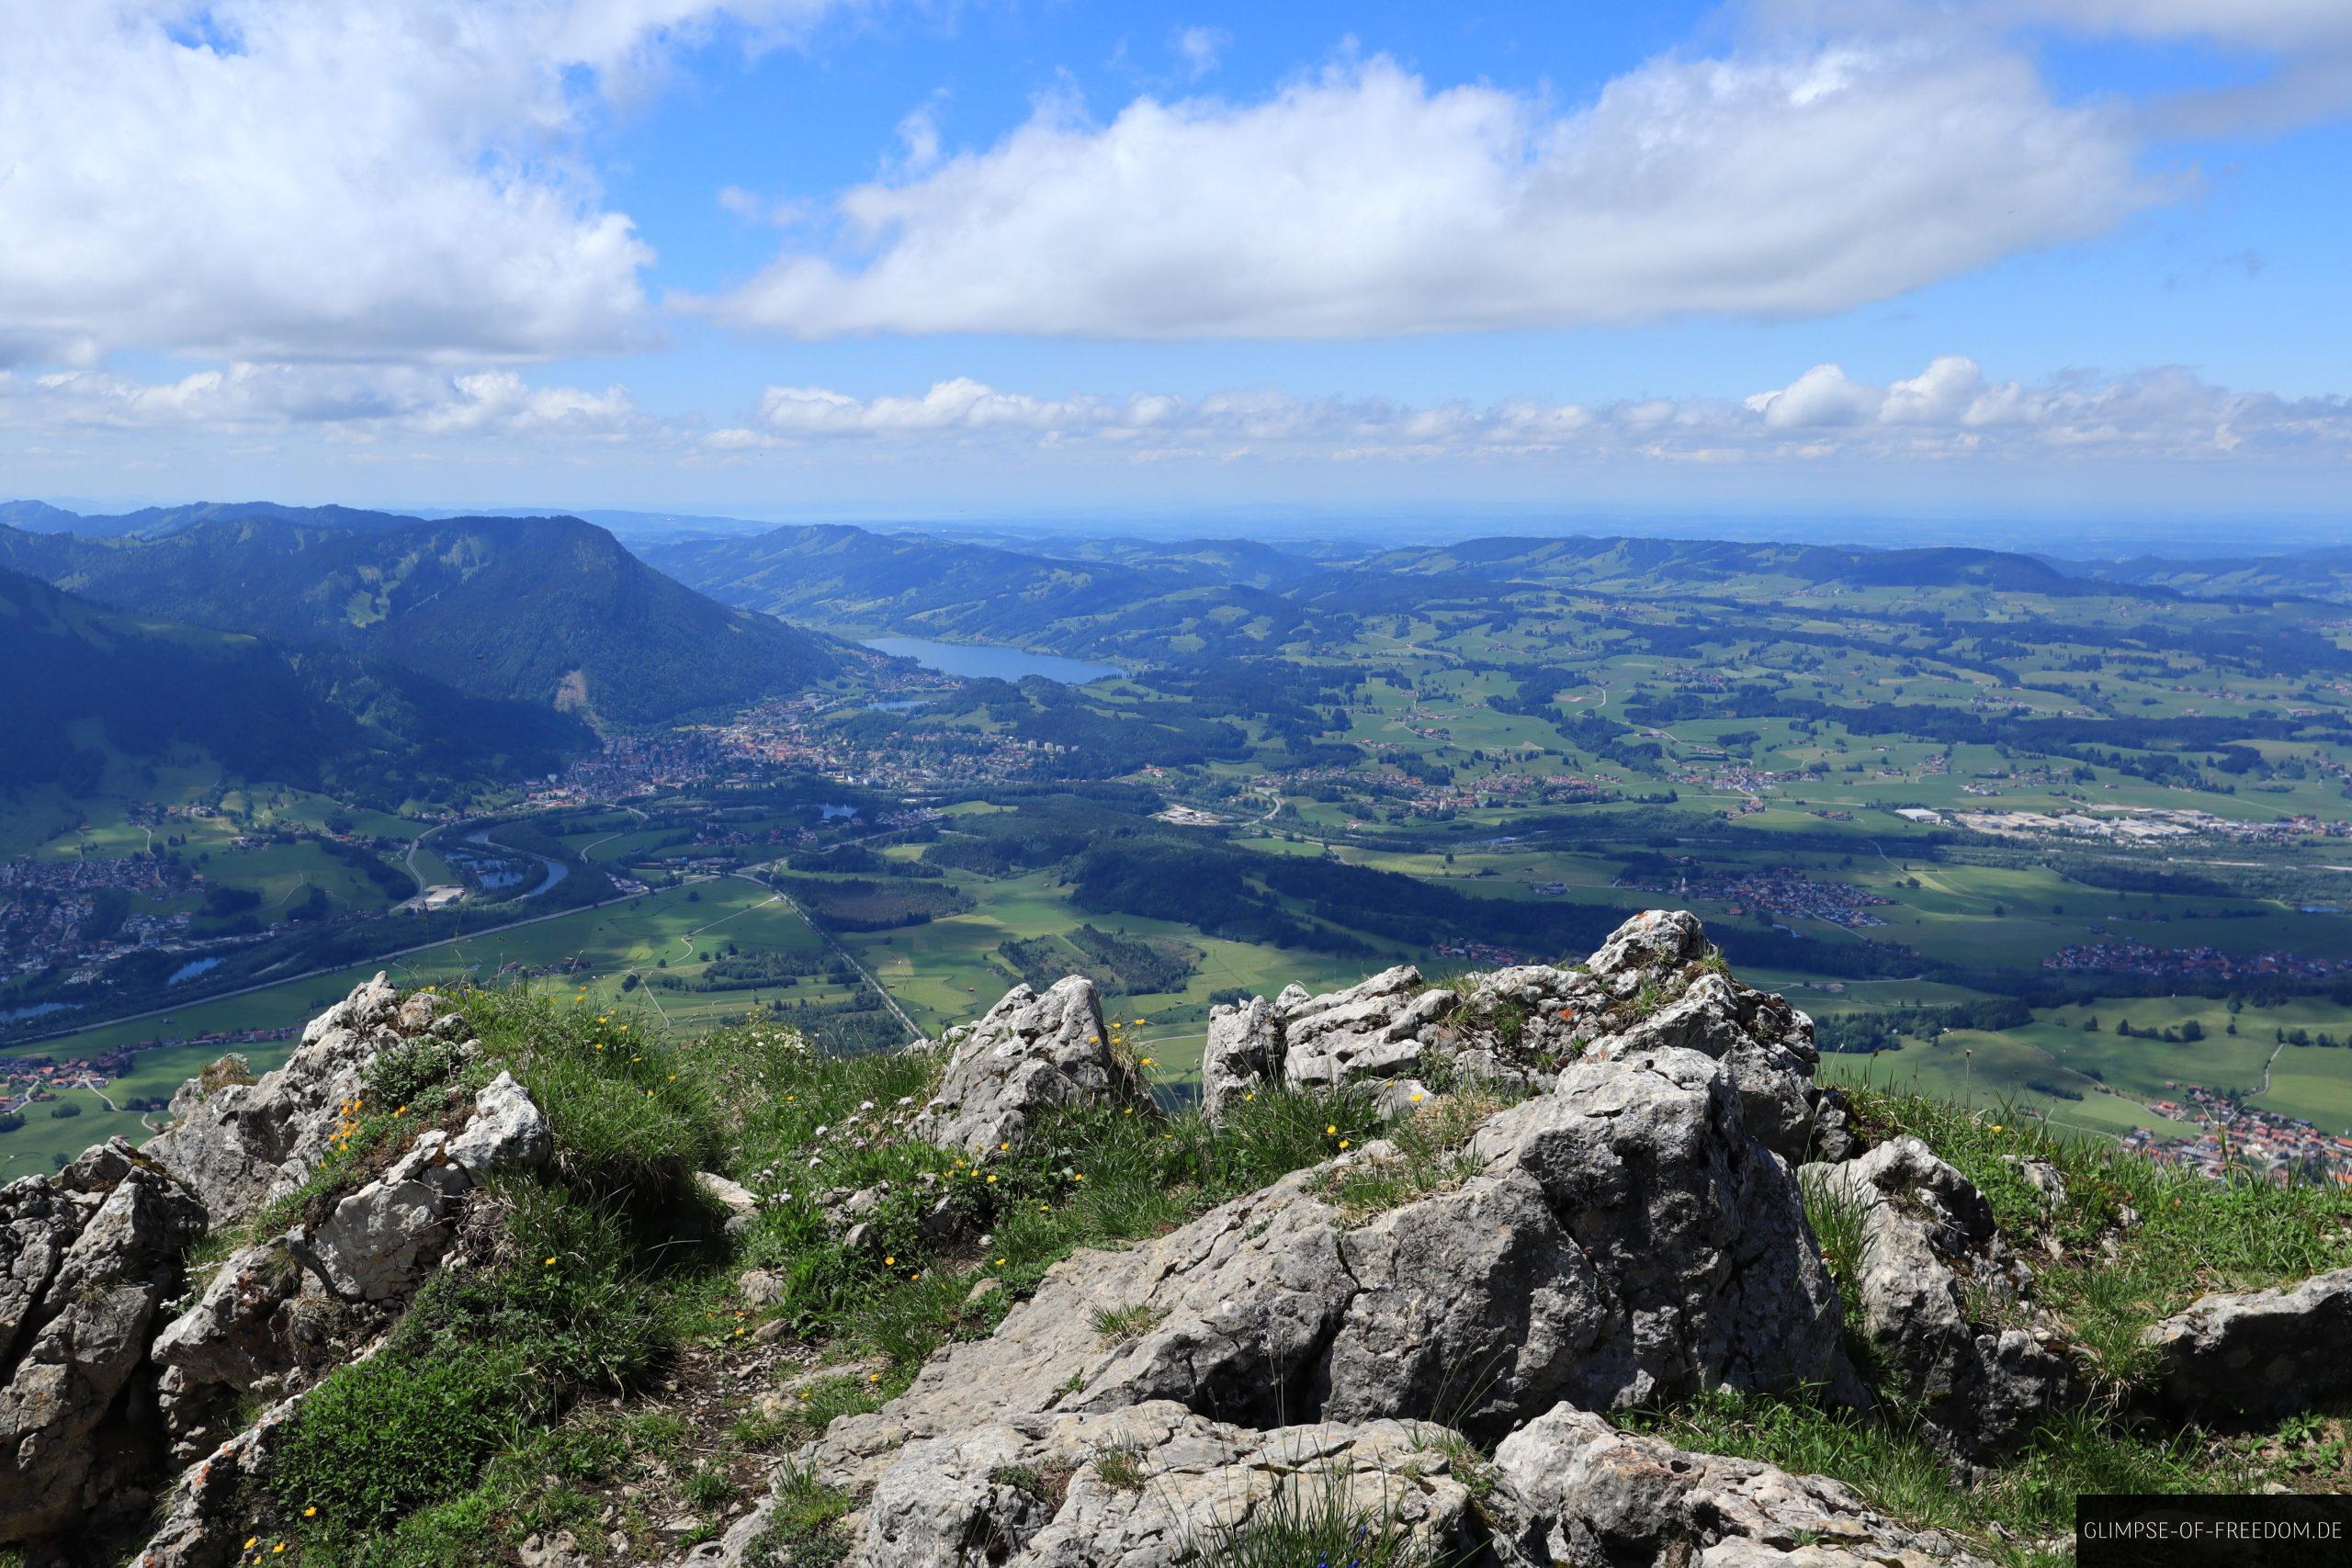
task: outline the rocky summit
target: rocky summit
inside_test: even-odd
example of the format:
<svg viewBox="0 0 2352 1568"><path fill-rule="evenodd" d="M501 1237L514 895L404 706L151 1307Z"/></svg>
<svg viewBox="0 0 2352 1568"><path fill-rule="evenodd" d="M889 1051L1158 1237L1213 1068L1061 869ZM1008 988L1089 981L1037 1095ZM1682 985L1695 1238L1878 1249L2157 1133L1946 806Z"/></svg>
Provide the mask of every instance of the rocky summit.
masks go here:
<svg viewBox="0 0 2352 1568"><path fill-rule="evenodd" d="M1648 912L1574 966L1519 965L1435 986L1407 965L1319 997L1295 987L1214 1009L1196 1092L1133 1054L1085 977L1016 988L975 1021L909 1051L831 1059L763 1024L694 1042L521 992L397 993L380 976L311 1021L286 1065L259 1077L229 1056L187 1083L143 1149L114 1142L0 1190L0 1534L30 1565L223 1568L232 1563L791 1565L1497 1564L1515 1568L1926 1568L2062 1556L2065 1489L2292 1485L2310 1424L2278 1421L2338 1392L2352 1269L2321 1267L2352 1237L2352 1218L2332 1196L2199 1186L2098 1146L1957 1108L1822 1085L1806 1015L1736 979L1688 913Z"/></svg>

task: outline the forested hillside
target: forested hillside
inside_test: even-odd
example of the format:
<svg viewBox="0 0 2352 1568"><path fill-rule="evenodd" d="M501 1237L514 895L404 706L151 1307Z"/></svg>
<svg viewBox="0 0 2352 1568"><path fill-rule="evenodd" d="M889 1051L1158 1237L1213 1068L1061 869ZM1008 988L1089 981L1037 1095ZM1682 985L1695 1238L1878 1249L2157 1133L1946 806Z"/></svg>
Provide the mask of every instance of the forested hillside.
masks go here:
<svg viewBox="0 0 2352 1568"><path fill-rule="evenodd" d="M762 615L729 609L644 566L603 530L572 518L474 518L363 527L326 526L266 515L209 517L157 537L97 538L0 529L0 562L126 610L297 643L325 643L378 656L474 695L519 699L621 724L656 723L800 690L837 671L840 654L823 639Z"/></svg>
<svg viewBox="0 0 2352 1568"><path fill-rule="evenodd" d="M72 796L89 794L118 758L153 762L193 748L231 774L331 789L360 798L441 793L457 784L548 771L594 739L577 719L528 705L467 696L432 680L335 649L290 649L258 638L114 614L27 577L0 570L0 788L55 784Z"/></svg>

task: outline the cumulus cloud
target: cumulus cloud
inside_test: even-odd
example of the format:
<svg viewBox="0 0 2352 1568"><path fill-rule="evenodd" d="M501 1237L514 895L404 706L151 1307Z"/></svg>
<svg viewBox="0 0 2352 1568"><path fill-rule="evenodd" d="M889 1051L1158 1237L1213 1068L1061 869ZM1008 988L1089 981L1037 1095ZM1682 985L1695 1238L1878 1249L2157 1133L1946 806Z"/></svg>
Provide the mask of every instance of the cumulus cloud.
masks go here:
<svg viewBox="0 0 2352 1568"><path fill-rule="evenodd" d="M838 202L854 255L789 252L712 309L727 320L810 338L854 333L986 332L1151 338L1196 336L1340 337L1634 321L1695 311L1794 315L1838 311L2026 250L2097 234L2155 194L2135 172L2133 139L2114 109L2056 104L2026 61L1999 50L1881 43L1725 58L1661 57L1609 84L1593 102L1563 113L1543 100L1483 85L1434 88L1385 58L1331 67L1255 102L1139 99L1103 125L1055 98L993 148L946 157L928 172L862 185Z"/></svg>
<svg viewBox="0 0 2352 1568"><path fill-rule="evenodd" d="M125 346L244 358L499 359L624 347L643 333L641 271L653 256L627 217L604 206L593 174L572 155L582 116L598 95L656 72L664 48L727 24L763 37L814 17L825 0L0 0L0 355L20 363L87 364Z"/></svg>
<svg viewBox="0 0 2352 1568"><path fill-rule="evenodd" d="M1710 462L1810 460L1838 456L1901 460L2032 459L2104 454L2177 458L2224 458L2245 451L2339 461L2352 456L2352 403L2341 398L2295 400L2222 389L2180 369L2038 386L1989 380L1973 359L1940 356L1917 376L1877 386L1828 364L1743 400L1645 400L1589 404L1518 400L1480 407L1461 402L1419 406L1378 400L1306 399L1273 390L1236 390L1191 399L1155 394L1047 398L1003 390L966 378L939 382L922 394L862 399L819 387L769 388L748 423L706 436L705 449L725 455L841 442L943 446L1085 446L1149 460L1256 454L1353 460L1483 457L1636 457Z"/></svg>
<svg viewBox="0 0 2352 1568"><path fill-rule="evenodd" d="M495 367L454 375L421 367L239 364L154 383L100 369L27 375L0 371L0 428L164 433L269 434L305 425L352 436L557 436L610 440L651 430L626 388L613 385L600 391L560 386L536 386L511 369Z"/></svg>

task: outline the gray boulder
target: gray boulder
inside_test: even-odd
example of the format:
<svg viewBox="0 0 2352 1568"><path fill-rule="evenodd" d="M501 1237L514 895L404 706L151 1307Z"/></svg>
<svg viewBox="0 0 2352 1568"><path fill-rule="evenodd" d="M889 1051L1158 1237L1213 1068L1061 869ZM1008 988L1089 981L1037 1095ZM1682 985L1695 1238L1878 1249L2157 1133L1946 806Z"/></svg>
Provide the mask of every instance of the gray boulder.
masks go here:
<svg viewBox="0 0 2352 1568"><path fill-rule="evenodd" d="M1845 1164L1808 1166L1802 1174L1826 1202L1859 1213L1861 1243L1857 1303L1849 1303L1873 1354L1906 1400L1918 1406L1929 1435L1956 1457L1973 1461L1995 1457L2029 1434L2036 1421L2070 1402L2077 1392L2072 1355L2052 1320L2031 1305L2032 1276L1999 1237L1989 1204L1967 1179L1916 1138L1905 1136Z"/></svg>
<svg viewBox="0 0 2352 1568"><path fill-rule="evenodd" d="M1836 1303L1787 1168L1745 1133L1738 1093L1720 1065L1690 1052L1662 1052L1638 1064L1582 1064L1564 1073L1556 1091L1498 1114L1471 1144L1475 1175L1379 1215L1346 1214L1328 1196L1334 1175L1371 1151L1293 1175L1156 1240L1123 1252L1082 1254L1065 1262L987 1339L953 1346L885 1411L836 1423L810 1460L834 1483L861 1486L891 1469L907 1442L962 1432L982 1414L1103 1413L1165 1399L1213 1419L1257 1427L1433 1416L1488 1438L1564 1400L1592 1409L1679 1396L1713 1386L1778 1390L1839 1375Z"/></svg>
<svg viewBox="0 0 2352 1568"><path fill-rule="evenodd" d="M547 1121L526 1091L504 1071L476 1093L471 1114L455 1134L429 1128L378 1177L343 1197L316 1224L298 1224L284 1235L281 1246L338 1300L380 1303L403 1300L413 1294L447 1250L466 1195L495 1176L544 1163L553 1149ZM181 1366L195 1369L209 1341L174 1347Z"/></svg>
<svg viewBox="0 0 2352 1568"><path fill-rule="evenodd" d="M1411 965L1394 967L1344 990L1313 998L1294 985L1271 1005L1260 998L1213 1013L1204 1066L1204 1109L1216 1121L1235 1096L1276 1077L1301 1088L1370 1083L1399 1109L1411 1100L1385 1092L1400 1082L1481 1083L1517 1092L1548 1091L1566 1065L1587 1056L1624 1057L1667 1049L1695 1050L1725 1063L1747 1107L1748 1131L1789 1161L1845 1159L1860 1150L1838 1095L1813 1081L1817 1060L1811 1020L1778 996L1758 991L1720 972L1699 921L1686 911L1654 910L1628 919L1578 968L1524 964L1476 975L1453 987L1430 987Z"/></svg>
<svg viewBox="0 0 2352 1568"><path fill-rule="evenodd" d="M280 1236L239 1248L217 1267L194 1304L158 1333L151 1351L153 1361L182 1375L172 1387L175 1396L205 1385L220 1385L243 1393L269 1385L299 1366L307 1336L300 1327L300 1268Z"/></svg>
<svg viewBox="0 0 2352 1568"><path fill-rule="evenodd" d="M2175 1403L2197 1409L2263 1416L2285 1414L2342 1394L2352 1383L2352 1268L2321 1274L2290 1286L2208 1295L2148 1330L2147 1341L2160 1348L2164 1360L2164 1393Z"/></svg>
<svg viewBox="0 0 2352 1568"><path fill-rule="evenodd" d="M305 1386L375 1334L446 1259L472 1192L496 1175L545 1163L553 1147L548 1122L526 1091L503 1071L476 1094L469 1117L454 1133L430 1127L373 1179L341 1196L323 1214L235 1251L205 1280L194 1304L156 1336L151 1358L164 1370L159 1387L161 1409L175 1458L187 1459L217 1443L234 1394L282 1395Z"/></svg>
<svg viewBox="0 0 2352 1568"><path fill-rule="evenodd" d="M552 1133L545 1117L529 1094L503 1069L476 1094L470 1116L447 1145L447 1159L465 1169L476 1184L499 1174L543 1166L553 1151Z"/></svg>
<svg viewBox="0 0 2352 1568"><path fill-rule="evenodd" d="M1040 994L1025 985L1013 987L979 1022L947 1033L950 1054L938 1088L912 1123L915 1136L934 1144L979 1155L1025 1136L1040 1117L1057 1108L1085 1105L1130 1105L1146 1111L1153 1106L1148 1091L1135 1066L1114 1055L1093 983L1072 975Z"/></svg>
<svg viewBox="0 0 2352 1568"><path fill-rule="evenodd" d="M1584 967L1589 976L1614 995L1623 996L1636 991L1646 977L1705 957L1709 947L1701 921L1687 910L1649 909L1627 919L1590 955Z"/></svg>
<svg viewBox="0 0 2352 1568"><path fill-rule="evenodd" d="M1515 1568L1984 1568L1979 1560L1939 1533L1909 1529L1873 1511L1844 1487L1825 1478L1794 1475L1762 1463L1681 1450L1661 1440L1619 1432L1595 1415L1562 1407L1551 1411L1503 1440L1495 1456L1498 1484L1487 1508L1497 1524L1496 1554Z"/></svg>

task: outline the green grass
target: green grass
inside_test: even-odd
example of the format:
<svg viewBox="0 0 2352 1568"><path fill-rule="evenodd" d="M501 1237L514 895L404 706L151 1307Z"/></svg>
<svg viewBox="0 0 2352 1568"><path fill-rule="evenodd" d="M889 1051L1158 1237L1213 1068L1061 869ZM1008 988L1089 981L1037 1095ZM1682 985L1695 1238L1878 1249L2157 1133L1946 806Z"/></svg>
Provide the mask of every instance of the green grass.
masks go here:
<svg viewBox="0 0 2352 1568"><path fill-rule="evenodd" d="M1270 1495L1240 1520L1220 1522L1189 1536L1179 1548L1179 1560L1206 1568L1304 1568L1316 1564L1347 1564L1353 1568L1445 1568L1450 1560L1440 1557L1400 1522L1396 1507L1365 1508L1353 1503L1338 1476L1329 1473L1277 1473ZM1399 1489L1411 1483L1399 1478Z"/></svg>
<svg viewBox="0 0 2352 1568"><path fill-rule="evenodd" d="M2254 1288L2352 1265L2352 1194L2311 1185L2281 1186L2247 1178L2220 1182L2135 1157L2101 1142L2046 1130L1999 1108L1977 1113L1930 1098L1861 1090L1853 1094L1856 1114L1866 1126L1912 1132L1971 1179L1988 1199L2004 1233L2031 1257L2044 1236L2056 1240L2065 1260L2035 1259L2040 1301L2058 1314L2089 1353L2102 1395L2119 1401L2144 1390L2154 1369L2154 1353L2140 1338L2143 1329L2210 1291ZM2067 1187L2064 1202L2052 1206L2024 1179L2019 1163L2029 1157L2054 1165ZM2106 1237L2114 1241L2111 1256L2098 1245Z"/></svg>
<svg viewBox="0 0 2352 1568"><path fill-rule="evenodd" d="M656 1034L616 1030L612 1018L519 992L481 992L455 998L484 1042L481 1058L458 1077L453 1055L420 1043L379 1059L360 1105L346 1109L342 1146L285 1209L321 1205L379 1166L412 1137L434 1097L454 1097L501 1068L512 1071L548 1115L557 1149L546 1171L498 1182L491 1194L503 1235L488 1266L437 1273L427 1283L377 1355L333 1372L308 1396L269 1466L265 1485L278 1524L300 1539L307 1561L377 1568L417 1568L459 1562L486 1509L503 1517L499 1465L552 1444L582 1394L632 1391L672 1353L719 1260L713 1221L694 1196L692 1172L716 1162L719 1136L711 1088L695 1063Z"/></svg>
<svg viewBox="0 0 2352 1568"><path fill-rule="evenodd" d="M1796 1473L1826 1475L1848 1484L1869 1504L1905 1525L1961 1534L1995 1560L2018 1564L2052 1565L2071 1561L2071 1554L2039 1553L2024 1542L2072 1534L2075 1495L2087 1492L2185 1493L2209 1489L2244 1489L2248 1476L2201 1462L2197 1433L2164 1437L2120 1430L2086 1413L2052 1412L2022 1452L1988 1483L1973 1488L1962 1484L1947 1461L1915 1435L1807 1402L1717 1391L1674 1408L1621 1414L1617 1424L1690 1450L1758 1461Z"/></svg>

